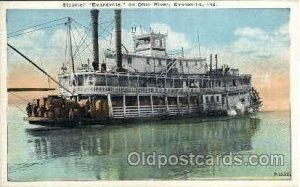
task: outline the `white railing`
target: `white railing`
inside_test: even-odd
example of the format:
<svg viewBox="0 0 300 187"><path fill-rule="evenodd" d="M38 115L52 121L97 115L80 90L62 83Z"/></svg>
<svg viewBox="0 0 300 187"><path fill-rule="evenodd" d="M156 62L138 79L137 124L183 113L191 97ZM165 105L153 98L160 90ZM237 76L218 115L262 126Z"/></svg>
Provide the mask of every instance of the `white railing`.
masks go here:
<svg viewBox="0 0 300 187"><path fill-rule="evenodd" d="M198 105L189 105L191 106L185 105L178 106L176 105L167 105L169 106L161 105L153 105L153 110L150 105L146 105L148 106L139 106L141 107L135 106L125 106L125 112L123 107L112 107L112 112L113 118L132 118L145 117L149 117L167 115L183 115L187 114L198 113L200 110Z"/></svg>
<svg viewBox="0 0 300 187"><path fill-rule="evenodd" d="M224 87L204 88L168 88L148 87L131 87L111 86L78 86L74 87L74 93L81 94L91 94L120 93L189 93L208 92L212 92L212 91L216 92L235 91L248 89L252 88L248 85L243 85L245 86L229 87Z"/></svg>

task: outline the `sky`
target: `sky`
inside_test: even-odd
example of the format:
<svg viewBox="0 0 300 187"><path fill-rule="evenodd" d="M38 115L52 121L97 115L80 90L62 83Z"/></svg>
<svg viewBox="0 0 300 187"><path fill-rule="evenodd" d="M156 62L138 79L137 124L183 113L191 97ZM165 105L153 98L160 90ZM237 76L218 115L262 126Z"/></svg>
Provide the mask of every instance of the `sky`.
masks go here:
<svg viewBox="0 0 300 187"><path fill-rule="evenodd" d="M138 32L149 32L150 28L155 31L168 34L167 43L168 53L174 53L180 51L182 46L186 56L192 57L199 56L198 43L199 34L201 56L208 57L210 53L218 54L220 63L227 64L234 68L239 68L241 73L252 73L253 84L260 92L264 101L263 110L289 110L289 59L290 49L289 26L290 13L289 9L158 9L124 9L122 13L122 43L131 51L133 46L131 28L137 27ZM13 45L44 68L55 77L63 61L67 59L64 48L66 32L65 25L61 24L56 27L8 38L8 42ZM72 27L75 28L73 44L87 34L86 38L88 47L74 60L78 63L85 62L91 58L90 32L85 32L90 23L90 10L7 10L7 32L10 33L39 24L66 17L71 17L79 23L72 23ZM47 79L12 51L8 49L8 87L26 86L43 86L48 85ZM103 51L107 48L113 48L114 44L113 27L113 9L100 10L99 21L101 23L99 27L101 36L99 40L100 48L100 60L103 60ZM64 23L64 19L50 24L50 26L57 24ZM32 31L29 29L23 32Z"/></svg>

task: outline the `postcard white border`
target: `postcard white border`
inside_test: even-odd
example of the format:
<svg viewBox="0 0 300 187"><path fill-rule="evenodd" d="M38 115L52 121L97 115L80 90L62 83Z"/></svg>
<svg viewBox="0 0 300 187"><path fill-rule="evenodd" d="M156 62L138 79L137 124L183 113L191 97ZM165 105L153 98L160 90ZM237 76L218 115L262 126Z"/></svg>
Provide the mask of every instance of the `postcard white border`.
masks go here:
<svg viewBox="0 0 300 187"><path fill-rule="evenodd" d="M299 108L300 100L300 81L299 73L300 69L299 52L299 11L300 9L298 1L295 0L291 1L209 1L217 3L217 7L199 7L202 8L290 8L291 12L290 21L291 50L290 77L290 92L292 135L292 180L258 180L229 180L225 181L221 180L177 181L167 180L169 181L56 181L34 182L7 182L7 128L6 119L7 97L6 86L7 66L6 53L7 49L6 44L6 9L65 9L62 5L63 1L51 1L52 2L34 1L0 2L0 67L1 77L0 86L1 90L0 107L1 105L0 112L0 139L1 137L0 148L1 153L0 162L0 186L54 186L83 186L87 187L92 186L140 186L208 186L241 186L245 187L250 186L281 186L285 187L290 186L299 186L299 172L300 174L299 166L300 164L299 159L300 151L299 147L300 143L300 112ZM84 7L86 8L74 8L76 9L90 9L93 7ZM64 1L70 3L74 2L78 4L79 1ZM128 3L128 1L117 1L120 3ZM187 1L189 2L207 2L207 1ZM146 1L130 1L137 3ZM91 1L81 1L86 3L93 2ZM133 8L131 7L125 6L121 8ZM197 7L184 7L187 8L199 8ZM142 7L145 8L155 8L153 7ZM175 1L167 1L171 3ZM73 8L66 8L69 9L75 9Z"/></svg>

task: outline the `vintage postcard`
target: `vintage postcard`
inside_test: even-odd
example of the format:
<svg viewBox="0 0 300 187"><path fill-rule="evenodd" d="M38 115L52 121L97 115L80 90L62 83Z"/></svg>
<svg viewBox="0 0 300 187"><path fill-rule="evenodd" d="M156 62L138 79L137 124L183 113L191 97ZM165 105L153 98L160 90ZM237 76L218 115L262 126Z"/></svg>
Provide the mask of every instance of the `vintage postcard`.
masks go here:
<svg viewBox="0 0 300 187"><path fill-rule="evenodd" d="M298 1L156 1L81 1L21 2L1 2L1 124L1 186L53 186L76 185L145 186L149 185L196 186L200 185L211 186L229 185L242 186L297 186L297 145L295 137L299 135L298 120L299 86L297 76L299 53L299 20Z"/></svg>

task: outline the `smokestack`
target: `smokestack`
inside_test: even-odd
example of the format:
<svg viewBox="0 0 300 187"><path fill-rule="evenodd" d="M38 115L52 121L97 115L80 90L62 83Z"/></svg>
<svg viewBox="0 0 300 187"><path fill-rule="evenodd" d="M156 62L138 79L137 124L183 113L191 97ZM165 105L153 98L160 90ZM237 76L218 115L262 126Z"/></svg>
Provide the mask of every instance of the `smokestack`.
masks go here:
<svg viewBox="0 0 300 187"><path fill-rule="evenodd" d="M95 9L90 11L91 15L92 27L92 32L93 50L93 60L92 64L95 71L99 70L99 53L98 36L98 19L99 11Z"/></svg>
<svg viewBox="0 0 300 187"><path fill-rule="evenodd" d="M212 54L210 54L210 73L212 70Z"/></svg>
<svg viewBox="0 0 300 187"><path fill-rule="evenodd" d="M118 72L122 72L123 71L122 64L122 56L121 49L122 45L121 32L121 10L119 9L117 9L113 12L115 12L115 42L116 54L117 70Z"/></svg>
<svg viewBox="0 0 300 187"><path fill-rule="evenodd" d="M215 61L216 71L218 68L218 63L217 54L215 54Z"/></svg>

